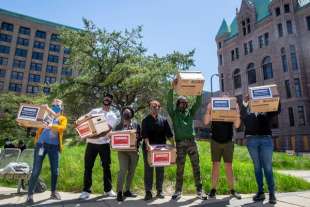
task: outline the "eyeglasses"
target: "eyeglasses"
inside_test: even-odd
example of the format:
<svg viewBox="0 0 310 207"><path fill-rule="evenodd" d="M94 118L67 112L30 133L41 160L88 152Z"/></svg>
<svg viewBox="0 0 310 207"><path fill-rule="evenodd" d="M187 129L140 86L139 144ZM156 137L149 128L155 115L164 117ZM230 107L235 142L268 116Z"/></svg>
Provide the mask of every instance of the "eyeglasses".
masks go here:
<svg viewBox="0 0 310 207"><path fill-rule="evenodd" d="M179 104L186 104L188 103L184 101L180 101Z"/></svg>
<svg viewBox="0 0 310 207"><path fill-rule="evenodd" d="M161 106L159 105L151 105L152 108L161 108Z"/></svg>

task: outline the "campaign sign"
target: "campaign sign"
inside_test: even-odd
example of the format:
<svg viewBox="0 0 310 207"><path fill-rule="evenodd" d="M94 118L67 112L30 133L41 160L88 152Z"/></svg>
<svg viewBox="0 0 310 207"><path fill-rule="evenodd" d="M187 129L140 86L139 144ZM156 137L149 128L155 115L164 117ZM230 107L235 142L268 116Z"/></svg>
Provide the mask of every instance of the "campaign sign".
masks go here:
<svg viewBox="0 0 310 207"><path fill-rule="evenodd" d="M152 152L152 162L153 166L169 166L171 162L171 152L162 152L154 151L156 152Z"/></svg>
<svg viewBox="0 0 310 207"><path fill-rule="evenodd" d="M29 120L34 121L36 121L38 113L40 108L38 107L33 107L23 106L21 110L20 111L18 118L21 119Z"/></svg>
<svg viewBox="0 0 310 207"><path fill-rule="evenodd" d="M252 99L263 99L272 98L272 93L270 89L271 88L260 88L258 89L251 89L252 97Z"/></svg>
<svg viewBox="0 0 310 207"><path fill-rule="evenodd" d="M130 148L130 135L128 134L118 134L116 135L112 135L112 144L113 148Z"/></svg>
<svg viewBox="0 0 310 207"><path fill-rule="evenodd" d="M228 99L212 99L212 109L215 110L230 110L230 100Z"/></svg>

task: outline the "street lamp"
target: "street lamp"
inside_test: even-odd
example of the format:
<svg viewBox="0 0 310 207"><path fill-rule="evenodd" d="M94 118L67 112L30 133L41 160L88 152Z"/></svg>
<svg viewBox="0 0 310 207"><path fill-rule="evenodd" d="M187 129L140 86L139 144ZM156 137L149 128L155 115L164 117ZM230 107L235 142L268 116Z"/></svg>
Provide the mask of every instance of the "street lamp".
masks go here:
<svg viewBox="0 0 310 207"><path fill-rule="evenodd" d="M213 74L210 79L211 89L211 98L213 95L213 77L216 76L219 78L219 74Z"/></svg>

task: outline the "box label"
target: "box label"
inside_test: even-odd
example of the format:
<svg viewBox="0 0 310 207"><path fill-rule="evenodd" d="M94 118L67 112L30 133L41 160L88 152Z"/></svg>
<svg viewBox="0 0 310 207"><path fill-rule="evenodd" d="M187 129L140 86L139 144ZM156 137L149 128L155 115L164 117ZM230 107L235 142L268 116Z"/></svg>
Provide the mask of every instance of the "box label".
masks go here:
<svg viewBox="0 0 310 207"><path fill-rule="evenodd" d="M76 130L77 130L81 138L83 138L87 136L92 135L92 132L88 122L85 122L81 124L82 125L77 126Z"/></svg>
<svg viewBox="0 0 310 207"><path fill-rule="evenodd" d="M38 115L39 109L39 107L32 107L22 106L22 107L19 114L18 119L23 119L27 120L36 121Z"/></svg>
<svg viewBox="0 0 310 207"><path fill-rule="evenodd" d="M212 109L219 110L230 110L230 100L226 99L227 100L223 100L215 99L216 100L212 100Z"/></svg>
<svg viewBox="0 0 310 207"><path fill-rule="evenodd" d="M272 93L270 89L271 88L262 88L260 89L251 89L252 97L254 99L263 99L272 98Z"/></svg>
<svg viewBox="0 0 310 207"><path fill-rule="evenodd" d="M171 153L169 152L152 152L152 162L153 166L167 166L171 164Z"/></svg>
<svg viewBox="0 0 310 207"><path fill-rule="evenodd" d="M112 148L129 148L130 146L130 136L126 134L118 134L116 135L112 135Z"/></svg>

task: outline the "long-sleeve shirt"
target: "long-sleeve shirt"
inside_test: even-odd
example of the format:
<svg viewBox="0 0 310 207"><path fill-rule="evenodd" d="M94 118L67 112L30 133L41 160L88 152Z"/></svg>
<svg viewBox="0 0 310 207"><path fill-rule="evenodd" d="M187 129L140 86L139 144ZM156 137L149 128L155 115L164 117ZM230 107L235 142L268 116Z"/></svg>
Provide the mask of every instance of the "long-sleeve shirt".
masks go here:
<svg viewBox="0 0 310 207"><path fill-rule="evenodd" d="M197 96L195 102L192 107L187 109L183 112L180 110L176 108L174 108L173 99L173 91L171 88L168 93L167 102L167 109L170 116L172 120L173 124L174 131L175 137L176 142L183 141L189 139L191 139L195 137L195 133L193 123L193 121L195 114L199 108L201 104L202 98L202 96Z"/></svg>

